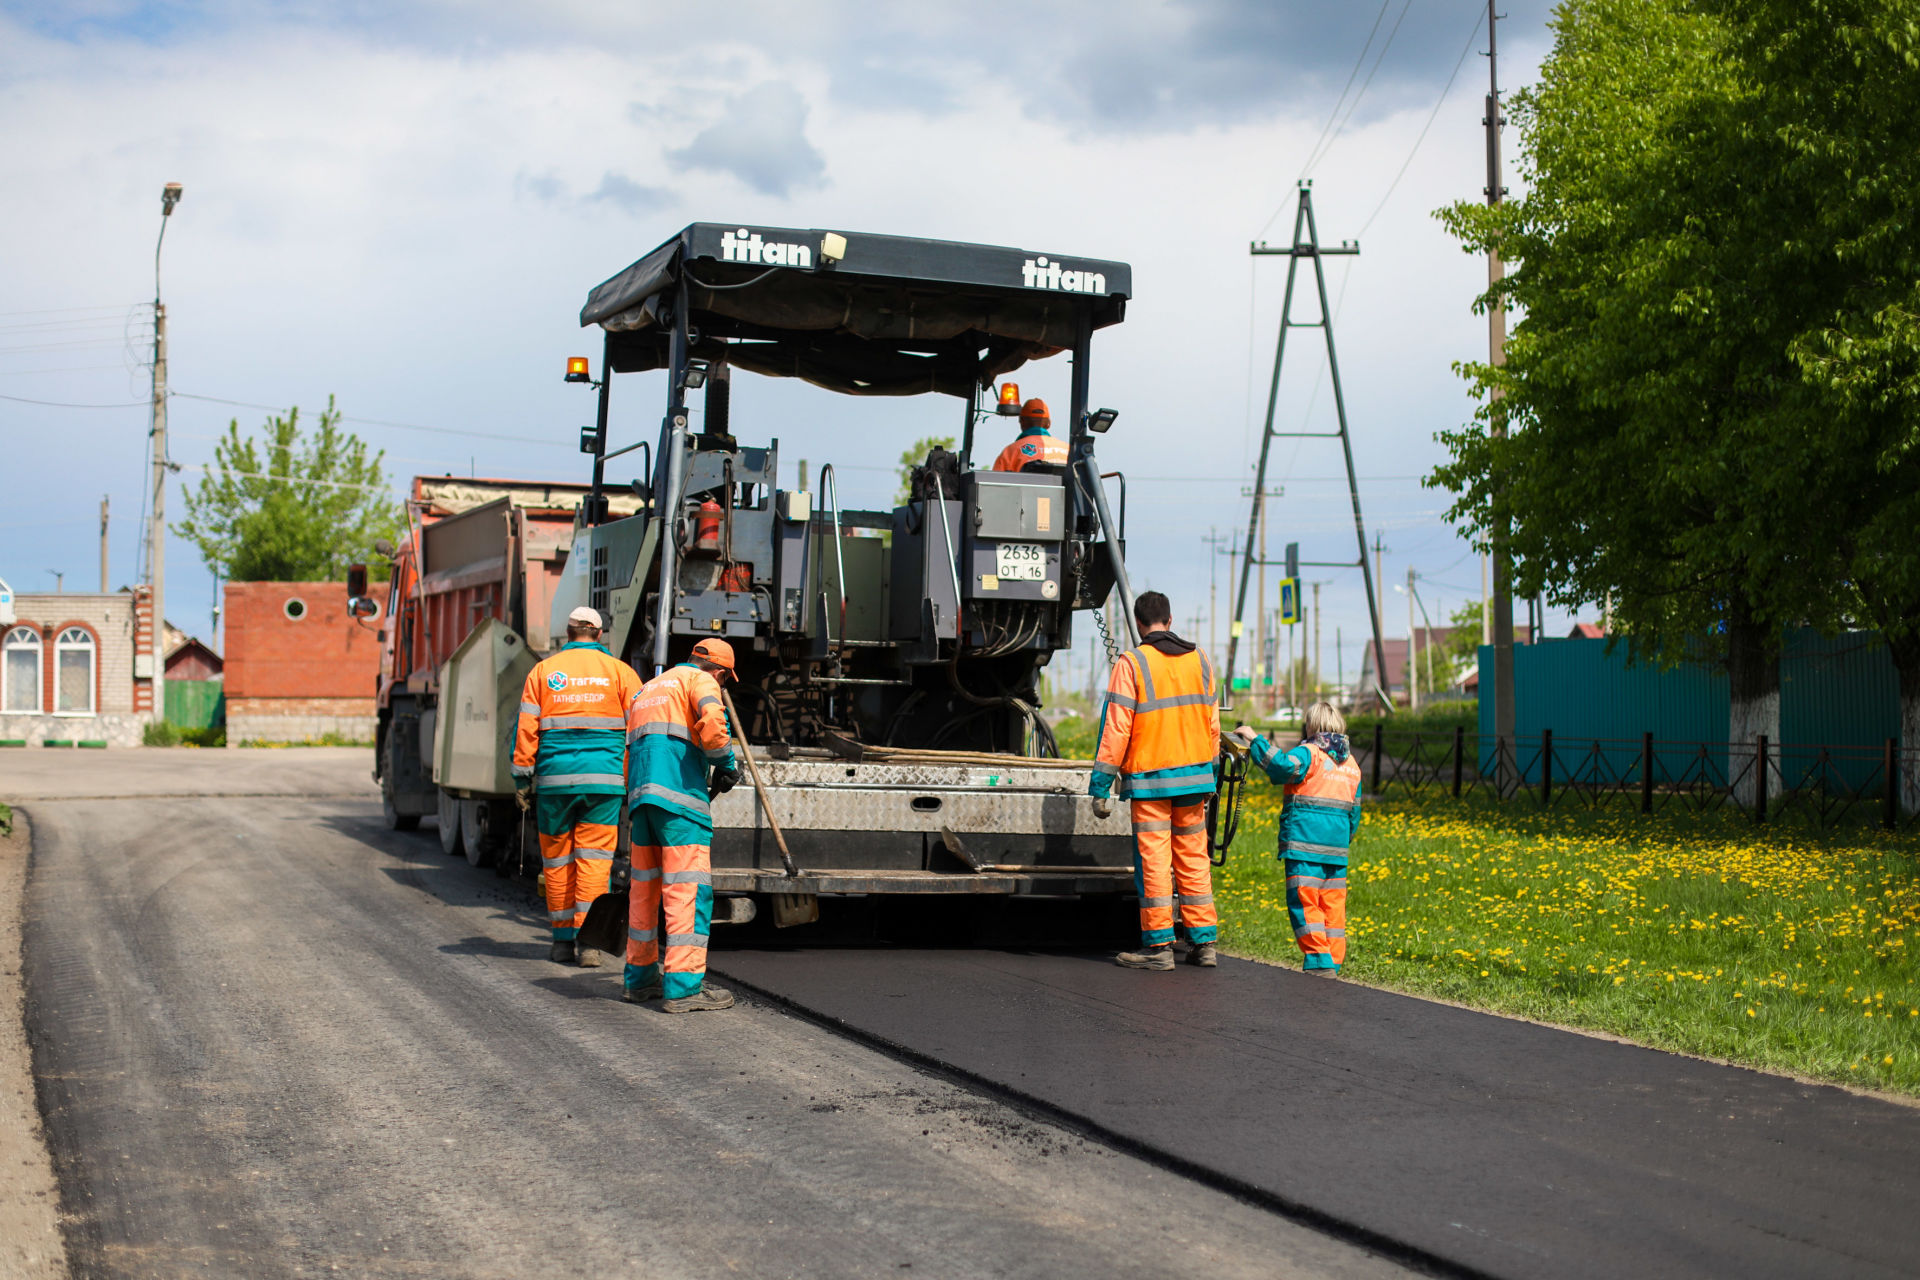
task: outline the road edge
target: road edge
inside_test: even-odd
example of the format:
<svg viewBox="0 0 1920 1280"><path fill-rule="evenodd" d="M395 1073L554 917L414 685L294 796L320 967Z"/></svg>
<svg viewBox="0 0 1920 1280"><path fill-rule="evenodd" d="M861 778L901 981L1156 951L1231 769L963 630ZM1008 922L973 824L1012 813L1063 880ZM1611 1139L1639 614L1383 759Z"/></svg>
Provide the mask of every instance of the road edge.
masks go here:
<svg viewBox="0 0 1920 1280"><path fill-rule="evenodd" d="M71 1275L60 1225L60 1193L39 1104L25 1017L24 944L25 885L31 867L32 835L29 815L14 807L12 835L0 838L0 1280L64 1280Z"/></svg>

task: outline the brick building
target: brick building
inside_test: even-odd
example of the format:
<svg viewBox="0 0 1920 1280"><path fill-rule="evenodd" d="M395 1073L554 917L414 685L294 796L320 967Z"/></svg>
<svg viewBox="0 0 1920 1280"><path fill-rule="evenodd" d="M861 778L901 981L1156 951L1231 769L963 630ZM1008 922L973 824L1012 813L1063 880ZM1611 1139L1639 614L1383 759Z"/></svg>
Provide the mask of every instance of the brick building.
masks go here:
<svg viewBox="0 0 1920 1280"><path fill-rule="evenodd" d="M353 741L373 741L376 723L375 698L380 659L379 618L357 621L348 615L346 584L313 582L239 582L224 585L226 726L229 746L249 741L300 742L334 734ZM369 593L384 606L386 584L376 584Z"/></svg>
<svg viewBox="0 0 1920 1280"><path fill-rule="evenodd" d="M15 594L12 622L0 622L0 741L38 746L46 741L102 743L115 747L139 746L152 711L153 638L149 590L145 585L117 593Z"/></svg>

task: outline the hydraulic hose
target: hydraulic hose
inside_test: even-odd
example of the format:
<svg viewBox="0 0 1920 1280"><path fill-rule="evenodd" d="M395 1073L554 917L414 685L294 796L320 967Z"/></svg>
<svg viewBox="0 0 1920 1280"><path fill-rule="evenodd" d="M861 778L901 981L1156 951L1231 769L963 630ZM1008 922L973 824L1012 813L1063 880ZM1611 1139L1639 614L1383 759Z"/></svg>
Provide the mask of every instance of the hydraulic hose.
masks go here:
<svg viewBox="0 0 1920 1280"><path fill-rule="evenodd" d="M1208 801L1206 818L1210 864L1217 866L1224 865L1228 851L1237 835L1244 799L1244 786L1249 773L1250 755L1222 749L1219 759L1220 781L1217 791Z"/></svg>

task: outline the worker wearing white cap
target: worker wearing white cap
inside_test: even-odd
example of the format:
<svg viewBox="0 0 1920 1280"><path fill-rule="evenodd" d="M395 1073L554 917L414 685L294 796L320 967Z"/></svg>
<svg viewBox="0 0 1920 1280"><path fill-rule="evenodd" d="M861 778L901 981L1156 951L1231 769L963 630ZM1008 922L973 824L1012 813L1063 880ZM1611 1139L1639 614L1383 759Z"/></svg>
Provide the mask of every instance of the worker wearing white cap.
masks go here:
<svg viewBox="0 0 1920 1280"><path fill-rule="evenodd" d="M615 853L622 800L626 790L626 707L643 683L637 673L600 643L602 619L595 610L582 606L571 611L567 623L567 645L535 666L523 686L512 768L521 807L534 807L541 850L554 961L596 967L600 961L590 950L576 948L577 933L593 900L607 891Z"/></svg>

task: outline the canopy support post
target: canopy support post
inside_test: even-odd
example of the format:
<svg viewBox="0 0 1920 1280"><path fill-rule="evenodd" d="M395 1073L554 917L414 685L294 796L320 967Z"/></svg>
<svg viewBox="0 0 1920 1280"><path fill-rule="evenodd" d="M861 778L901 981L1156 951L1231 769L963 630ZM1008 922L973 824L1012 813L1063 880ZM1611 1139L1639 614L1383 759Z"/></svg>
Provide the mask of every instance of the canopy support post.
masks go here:
<svg viewBox="0 0 1920 1280"><path fill-rule="evenodd" d="M676 594L680 514L680 488L683 482L688 415L684 400L684 385L689 355L688 306L684 277L677 286L669 351L669 380L667 410L662 426L653 513L661 521L659 534L660 566L654 631L651 675L656 676L666 669L669 636Z"/></svg>

